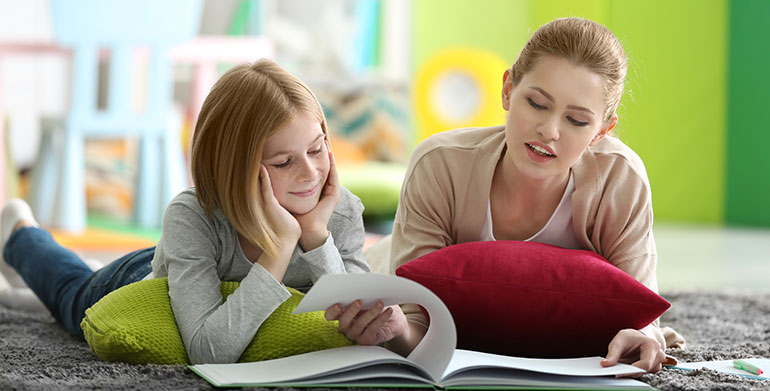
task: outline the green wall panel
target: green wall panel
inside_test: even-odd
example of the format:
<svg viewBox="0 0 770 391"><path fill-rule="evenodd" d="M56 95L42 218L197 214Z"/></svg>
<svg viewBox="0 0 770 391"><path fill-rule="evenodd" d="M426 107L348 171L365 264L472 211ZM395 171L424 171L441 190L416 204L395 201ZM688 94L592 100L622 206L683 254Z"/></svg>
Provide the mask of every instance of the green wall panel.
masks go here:
<svg viewBox="0 0 770 391"><path fill-rule="evenodd" d="M489 50L512 63L526 40L540 25L557 17L576 16L590 18L606 25L617 35L629 54L630 62L626 92L619 111L620 121L616 131L644 159L651 181L656 219L715 223L723 221L725 213L726 138L727 0L685 1L639 0L530 0L510 1L500 0L460 1L420 0L413 2L413 62L415 71L436 52L455 46L466 46Z"/></svg>
<svg viewBox="0 0 770 391"><path fill-rule="evenodd" d="M531 12L528 1L486 0L475 1L439 0L419 0L413 2L413 37L413 60L416 67L426 62L427 58L439 51L452 47L462 46L488 50L499 55L511 64L527 39L527 27ZM499 72L502 81L503 70Z"/></svg>
<svg viewBox="0 0 770 391"><path fill-rule="evenodd" d="M742 0L730 2L730 31L728 107L727 166L727 189L726 218L727 223L766 226L770 226L770 60L770 25L768 21L770 14L770 2L763 0Z"/></svg>
<svg viewBox="0 0 770 391"><path fill-rule="evenodd" d="M614 1L610 3L610 22L608 26L618 37L626 49L630 59L625 95L622 104L617 132L644 160L651 182L656 219L701 222L722 222L724 214L726 94L726 41L727 37L726 4L723 0L691 0L683 1L650 0L646 1Z"/></svg>

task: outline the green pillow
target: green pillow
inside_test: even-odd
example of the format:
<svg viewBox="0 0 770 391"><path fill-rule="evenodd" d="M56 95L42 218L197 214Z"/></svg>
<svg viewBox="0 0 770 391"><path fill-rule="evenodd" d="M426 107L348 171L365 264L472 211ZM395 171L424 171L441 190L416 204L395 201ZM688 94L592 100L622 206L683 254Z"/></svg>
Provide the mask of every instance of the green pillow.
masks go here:
<svg viewBox="0 0 770 391"><path fill-rule="evenodd" d="M117 361L135 364L190 364L169 301L167 278L158 278L133 283L111 292L87 310L81 325L86 340L95 355L106 361ZM289 288L292 296L275 310L263 323L255 336L240 358L239 362L259 361L336 347L352 345L351 341L338 331L338 322L325 320L323 311L292 315L294 309L305 294ZM225 299L239 286L239 282L222 282L220 288Z"/></svg>

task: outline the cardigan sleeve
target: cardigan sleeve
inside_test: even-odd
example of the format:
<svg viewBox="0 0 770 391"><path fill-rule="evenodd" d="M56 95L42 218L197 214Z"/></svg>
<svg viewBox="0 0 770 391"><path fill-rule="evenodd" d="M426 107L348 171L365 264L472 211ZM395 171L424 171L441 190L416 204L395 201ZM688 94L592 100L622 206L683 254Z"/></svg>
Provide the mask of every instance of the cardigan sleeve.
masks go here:
<svg viewBox="0 0 770 391"><path fill-rule="evenodd" d="M653 232L653 213L651 192L646 173L640 159L633 155L638 161L608 155L597 157L599 171L605 175L598 202L591 239L595 251L604 257L614 265L634 278L654 292L658 291L656 270L657 256ZM665 348L665 340L659 326L659 318L652 323L650 331L655 339Z"/></svg>
<svg viewBox="0 0 770 391"><path fill-rule="evenodd" d="M451 217L453 212L451 184L451 179L447 174L447 168L440 159L432 159L428 156L419 156L414 156L406 174L393 227L390 257L390 273L394 272L396 268L423 255L448 246L454 244L451 233Z"/></svg>

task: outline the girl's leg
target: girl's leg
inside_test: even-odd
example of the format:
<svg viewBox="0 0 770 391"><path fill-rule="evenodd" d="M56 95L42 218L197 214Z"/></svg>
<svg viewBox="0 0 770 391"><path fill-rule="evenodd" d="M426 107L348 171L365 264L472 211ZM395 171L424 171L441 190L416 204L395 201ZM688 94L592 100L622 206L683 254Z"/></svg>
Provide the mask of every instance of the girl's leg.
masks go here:
<svg viewBox="0 0 770 391"><path fill-rule="evenodd" d="M7 263L13 267L41 300L52 314L72 335L83 338L80 322L84 316L85 310L111 291L129 283L140 280L151 272L151 263L154 253L154 248L146 249L129 254L94 273L75 253L57 244L47 231L36 227L23 227L15 231L10 237L4 249L3 255Z"/></svg>

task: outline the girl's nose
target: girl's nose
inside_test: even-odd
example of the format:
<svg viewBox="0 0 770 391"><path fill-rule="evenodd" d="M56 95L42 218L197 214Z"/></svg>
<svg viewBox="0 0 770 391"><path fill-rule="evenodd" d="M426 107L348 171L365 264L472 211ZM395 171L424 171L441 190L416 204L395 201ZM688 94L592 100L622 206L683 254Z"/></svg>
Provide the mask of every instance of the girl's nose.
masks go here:
<svg viewBox="0 0 770 391"><path fill-rule="evenodd" d="M296 166L297 168L297 177L299 181L307 182L313 180L315 177L315 168L313 163L310 158L305 157L304 159L299 159Z"/></svg>

